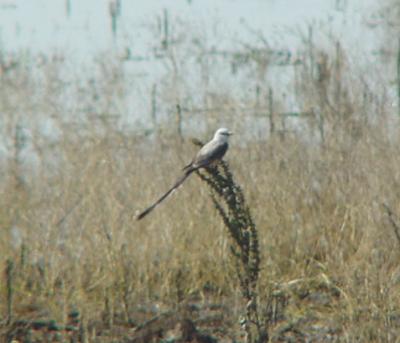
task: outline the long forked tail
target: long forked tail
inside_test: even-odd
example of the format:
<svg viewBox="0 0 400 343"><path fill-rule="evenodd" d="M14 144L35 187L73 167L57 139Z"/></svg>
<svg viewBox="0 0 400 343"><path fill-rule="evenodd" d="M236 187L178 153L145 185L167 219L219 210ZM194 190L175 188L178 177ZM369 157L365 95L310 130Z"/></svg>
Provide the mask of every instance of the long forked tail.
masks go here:
<svg viewBox="0 0 400 343"><path fill-rule="evenodd" d="M190 166L188 166L185 170L183 175L179 178L171 188L163 195L153 204L147 208L136 217L137 220L141 220L143 218L148 214L164 200L175 190L182 184L191 173L197 169Z"/></svg>

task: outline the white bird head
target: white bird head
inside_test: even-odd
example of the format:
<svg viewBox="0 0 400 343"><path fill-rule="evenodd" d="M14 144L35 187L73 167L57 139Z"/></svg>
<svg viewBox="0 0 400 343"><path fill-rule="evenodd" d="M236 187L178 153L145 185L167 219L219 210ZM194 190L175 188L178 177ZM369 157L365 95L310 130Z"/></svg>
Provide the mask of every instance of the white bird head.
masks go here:
<svg viewBox="0 0 400 343"><path fill-rule="evenodd" d="M215 133L214 138L222 141L228 141L229 136L233 134L234 133L230 131L226 128L219 128Z"/></svg>

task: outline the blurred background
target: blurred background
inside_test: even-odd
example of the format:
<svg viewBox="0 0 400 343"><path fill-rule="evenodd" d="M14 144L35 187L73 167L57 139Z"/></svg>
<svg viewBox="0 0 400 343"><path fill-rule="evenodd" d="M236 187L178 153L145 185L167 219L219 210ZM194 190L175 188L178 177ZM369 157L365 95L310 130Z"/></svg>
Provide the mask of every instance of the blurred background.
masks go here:
<svg viewBox="0 0 400 343"><path fill-rule="evenodd" d="M324 341L330 335L350 341L394 341L400 335L399 290L400 231L397 222L400 176L399 133L400 97L400 1L346 0L185 0L173 1L83 0L0 0L0 236L1 266L12 261L15 269L15 300L10 308L2 301L0 313L7 317L11 308L16 318L52 318L64 324L71 309L79 309L92 328L116 322L137 323L183 300L210 301L228 305L224 312L230 337L236 337L240 329L235 321L241 308L229 247L230 241L204 187L196 177L190 178L182 189L139 224L131 218L168 188L197 150L190 138L210 139L217 128L224 126L236 132L226 158L244 191L258 228L262 258L260 285L261 308L278 341L292 331L279 331L280 324L287 323L313 341ZM6 294L6 282L0 288Z"/></svg>
<svg viewBox="0 0 400 343"><path fill-rule="evenodd" d="M0 37L2 74L9 74L19 69L30 70L30 85L34 92L31 102L38 102L41 95L52 98L50 107L29 115L18 105L13 111L13 117L28 131L37 130L56 139L60 121L83 128L84 122L107 121L121 129L154 133L156 129L180 125L183 133L209 129L207 122L213 127L224 124L239 125L259 136L269 129L265 118L270 90L280 114L286 114L286 120L299 128L303 120L297 118L314 107L297 89L302 70L307 64L313 77L322 77L332 63L332 56L343 54L341 64L350 63L353 77L361 79L365 89L378 94L383 92L383 86L393 105L397 107L396 58L398 46L396 27L396 11L391 11L394 2L332 0L322 1L244 1L148 1L144 3L132 1L39 1L2 1L0 9L1 31ZM181 108L177 123L176 104ZM7 148L2 141L3 158ZM51 88L43 93L45 83Z"/></svg>

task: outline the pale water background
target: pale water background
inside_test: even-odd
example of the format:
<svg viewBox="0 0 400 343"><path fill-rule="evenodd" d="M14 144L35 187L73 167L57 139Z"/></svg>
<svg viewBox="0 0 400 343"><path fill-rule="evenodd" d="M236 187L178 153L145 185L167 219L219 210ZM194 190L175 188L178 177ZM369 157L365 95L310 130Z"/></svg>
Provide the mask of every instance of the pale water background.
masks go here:
<svg viewBox="0 0 400 343"><path fill-rule="evenodd" d="M262 39L267 40L271 49L288 52L295 61L298 49L303 43L299 38L300 34L306 34L309 26L313 26L313 37L315 45L321 47L333 47L331 37L340 42L355 69L355 74L361 72L371 88L387 87L387 75L394 72L381 60L382 40L384 31L379 14L380 2L375 0L148 0L121 0L116 33L111 30L110 0L0 0L0 48L3 55L25 53L33 59L44 59L48 56L63 56L65 70L61 76L65 79L64 104L70 104L69 111L77 117L92 110L88 108L77 108L68 84L79 78L90 78L96 71L95 62L102 58L123 61L123 72L127 85L123 102L115 104L115 114L120 116L120 126L146 129L152 126L150 108L152 88L156 85L165 89L176 87L179 99L190 99L190 104L194 107L201 102L201 94L196 89L201 82L195 53L191 52L198 40L205 49L223 51L241 51L247 46L266 48ZM225 88L239 100L254 97L256 82L245 72L232 75L229 64L216 58L209 68L213 78L207 86L216 93ZM275 95L285 99L286 111L298 111L299 105L291 95L293 71L291 67L274 67L269 69L265 82L272 85L276 91ZM182 78L171 85L171 66L162 58L156 58L162 42L164 13L168 14L170 40L177 40L176 54ZM40 131L49 137L58 135L56 129L46 114L32 122L27 108L21 108L20 114L16 111L21 126L40 125ZM158 107L158 119L161 123L175 110L160 103ZM186 128L202 128L202 118L193 118ZM391 92L395 103L397 90L392 86ZM256 122L254 129L265 130L264 126ZM218 125L230 124L225 118Z"/></svg>
<svg viewBox="0 0 400 343"><path fill-rule="evenodd" d="M109 10L110 0L0 0L0 36L2 49L8 51L23 49L46 53L53 51L62 51L79 60L88 58L99 51L124 49L128 45L138 54L146 54L154 43L146 28L155 23L164 9L168 10L172 21L181 20L191 24L216 44L224 46L232 45L231 40L241 41L254 39L248 29L259 31L272 40L283 39L290 44L290 37L284 37L284 32L314 22L328 24L333 32L347 45L357 49L373 49L376 42L376 31L370 30L366 24L371 24L380 1L374 0L208 0L121 0L121 15L118 21L118 32L116 42L113 38Z"/></svg>
<svg viewBox="0 0 400 343"><path fill-rule="evenodd" d="M290 52L292 58L296 57L296 50L300 43L298 32L306 32L308 26L313 25L315 43L321 46L333 44L327 38L328 33L340 41L346 51L350 51L349 58L356 59L359 68L369 72L380 64L376 54L381 48L382 30L379 25L379 1L369 0L185 0L120 0L121 7L117 22L117 30L115 36L111 29L110 0L0 0L0 49L5 53L27 51L34 55L63 55L67 60L65 78L81 76L92 71L92 63L99 55L123 57L129 55L134 61L127 61L124 66L126 73L135 81L127 104L127 108L135 108L137 113L126 114L129 122L140 120L146 122L149 118L143 117L149 106L148 97L154 84L160 83L162 78L166 76L165 63L153 57L160 45L164 11L168 12L171 37L185 33L187 41L198 39L209 48L232 51L242 49L244 45L260 46L260 35L267 40L272 49L280 49ZM237 87L238 95L246 93L246 88L236 77L233 81L226 71L220 73L220 83L217 87ZM269 81L275 84L283 81L282 88L289 80L291 71L281 69L269 72ZM187 67L187 74L191 74L191 68Z"/></svg>

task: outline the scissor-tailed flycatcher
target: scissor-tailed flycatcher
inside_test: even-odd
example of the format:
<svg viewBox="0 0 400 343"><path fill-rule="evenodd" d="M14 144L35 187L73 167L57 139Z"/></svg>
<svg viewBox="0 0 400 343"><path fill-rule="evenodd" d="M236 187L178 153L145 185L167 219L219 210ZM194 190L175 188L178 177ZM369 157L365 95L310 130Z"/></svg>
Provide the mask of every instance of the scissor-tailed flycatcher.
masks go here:
<svg viewBox="0 0 400 343"><path fill-rule="evenodd" d="M213 139L202 147L190 164L189 164L183 168L184 173L167 192L163 195L152 205L139 214L136 218L139 220L146 216L149 213L164 200L185 181L188 176L195 171L201 168L209 166L218 161L222 159L226 152L228 148L228 139L232 132L225 128L221 128L216 131Z"/></svg>

